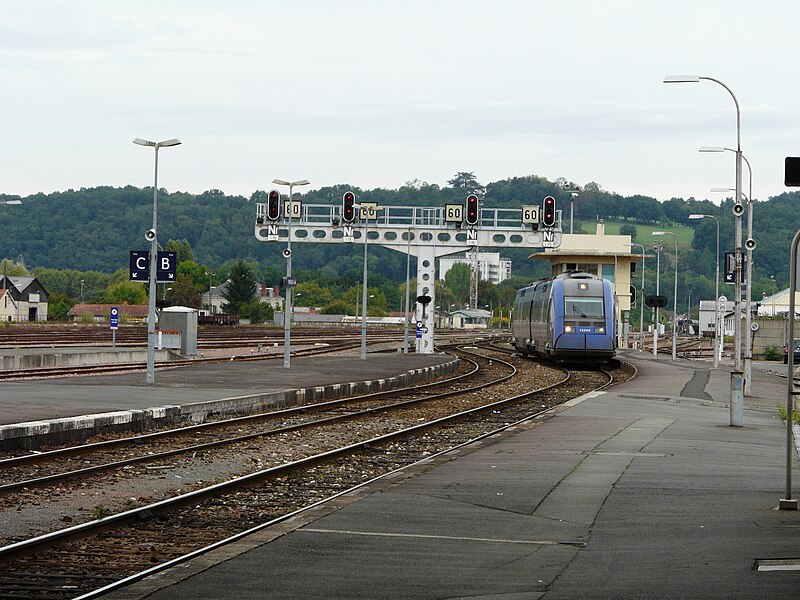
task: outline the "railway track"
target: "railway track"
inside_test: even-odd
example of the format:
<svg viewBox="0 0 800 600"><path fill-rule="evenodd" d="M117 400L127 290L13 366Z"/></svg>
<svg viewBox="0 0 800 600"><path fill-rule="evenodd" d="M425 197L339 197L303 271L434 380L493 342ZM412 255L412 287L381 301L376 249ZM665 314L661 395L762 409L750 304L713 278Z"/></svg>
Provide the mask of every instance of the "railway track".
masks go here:
<svg viewBox="0 0 800 600"><path fill-rule="evenodd" d="M212 485L197 485L180 493L168 492L163 499L136 500L139 506L118 512L110 503L96 519L0 547L0 589L33 590L47 598L76 597L96 589L107 590L221 543L285 520L289 515L404 466L532 418L563 401L610 383L609 375L597 372L568 373L527 360L503 356L491 348L474 347L460 350L481 366L481 373L495 372L477 389L448 390L449 396L428 396L402 406L398 397L390 399L395 408L373 409L362 406L360 412L350 405L344 420L330 420L308 428L275 434L263 447L250 440L232 443L226 451L191 450L195 458L221 463L233 461L236 465L252 464L247 471L231 478L227 474ZM6 510L35 498L40 504L47 501L46 492L27 490L14 501L1 499ZM112 477L106 475L90 484L70 485L90 496ZM171 458L181 473L191 474L193 468ZM114 484L118 496L125 494L118 482ZM58 494L68 493L58 486Z"/></svg>

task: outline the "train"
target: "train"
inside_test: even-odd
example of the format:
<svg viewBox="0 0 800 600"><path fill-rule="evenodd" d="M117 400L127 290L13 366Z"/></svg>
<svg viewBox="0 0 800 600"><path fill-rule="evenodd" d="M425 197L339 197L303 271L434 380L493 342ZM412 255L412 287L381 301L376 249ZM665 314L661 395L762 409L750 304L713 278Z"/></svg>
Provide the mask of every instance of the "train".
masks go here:
<svg viewBox="0 0 800 600"><path fill-rule="evenodd" d="M525 355L531 355L564 363L601 364L613 358L616 352L616 305L611 283L592 274L583 272L566 272L549 279L543 279L517 291L512 319L513 343L517 351Z"/></svg>

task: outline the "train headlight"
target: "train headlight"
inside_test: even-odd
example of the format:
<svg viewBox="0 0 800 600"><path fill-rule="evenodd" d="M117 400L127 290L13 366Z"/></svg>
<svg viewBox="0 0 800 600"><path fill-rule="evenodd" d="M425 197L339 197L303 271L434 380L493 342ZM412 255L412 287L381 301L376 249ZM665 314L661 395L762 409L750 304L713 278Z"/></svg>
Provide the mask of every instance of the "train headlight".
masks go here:
<svg viewBox="0 0 800 600"><path fill-rule="evenodd" d="M570 333L573 331L573 327L570 325L566 325L565 327L565 331L566 333Z"/></svg>
<svg viewBox="0 0 800 600"><path fill-rule="evenodd" d="M599 327L598 326L597 331L599 333L605 333L605 327L601 327L603 326Z"/></svg>

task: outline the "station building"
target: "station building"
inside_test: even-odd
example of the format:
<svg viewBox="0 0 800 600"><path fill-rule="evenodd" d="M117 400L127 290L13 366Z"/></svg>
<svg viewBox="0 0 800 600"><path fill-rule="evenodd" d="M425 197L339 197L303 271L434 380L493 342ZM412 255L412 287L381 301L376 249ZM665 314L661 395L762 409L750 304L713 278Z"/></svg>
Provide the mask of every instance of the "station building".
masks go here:
<svg viewBox="0 0 800 600"><path fill-rule="evenodd" d="M533 254L528 258L550 261L552 277L570 271L579 271L593 274L612 283L615 298L618 339L618 347L628 348L630 309L639 287L635 280L636 264L642 260L642 254L632 253L631 235L605 235L604 224L600 220L595 234L562 234L561 247Z"/></svg>

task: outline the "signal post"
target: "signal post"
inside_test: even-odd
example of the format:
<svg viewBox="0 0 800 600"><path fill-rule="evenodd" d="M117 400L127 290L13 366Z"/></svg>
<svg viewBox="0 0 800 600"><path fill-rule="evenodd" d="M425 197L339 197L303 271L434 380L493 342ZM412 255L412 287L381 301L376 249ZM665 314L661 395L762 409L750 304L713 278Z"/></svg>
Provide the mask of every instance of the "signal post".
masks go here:
<svg viewBox="0 0 800 600"><path fill-rule="evenodd" d="M290 228L284 212L273 202L256 204L255 236L259 241L299 243L364 243L364 236L368 231L370 244L382 246L417 258L417 280L415 316L415 348L418 353L434 353L434 334L436 258L483 247L535 249L560 247L561 242L560 211L556 211L554 198L548 197L539 205L531 205L516 209L482 208L477 195L469 195L465 204L449 204L444 207L426 207L382 206L365 202L357 203L355 192L345 192L341 205L304 204L292 200L292 219Z"/></svg>

